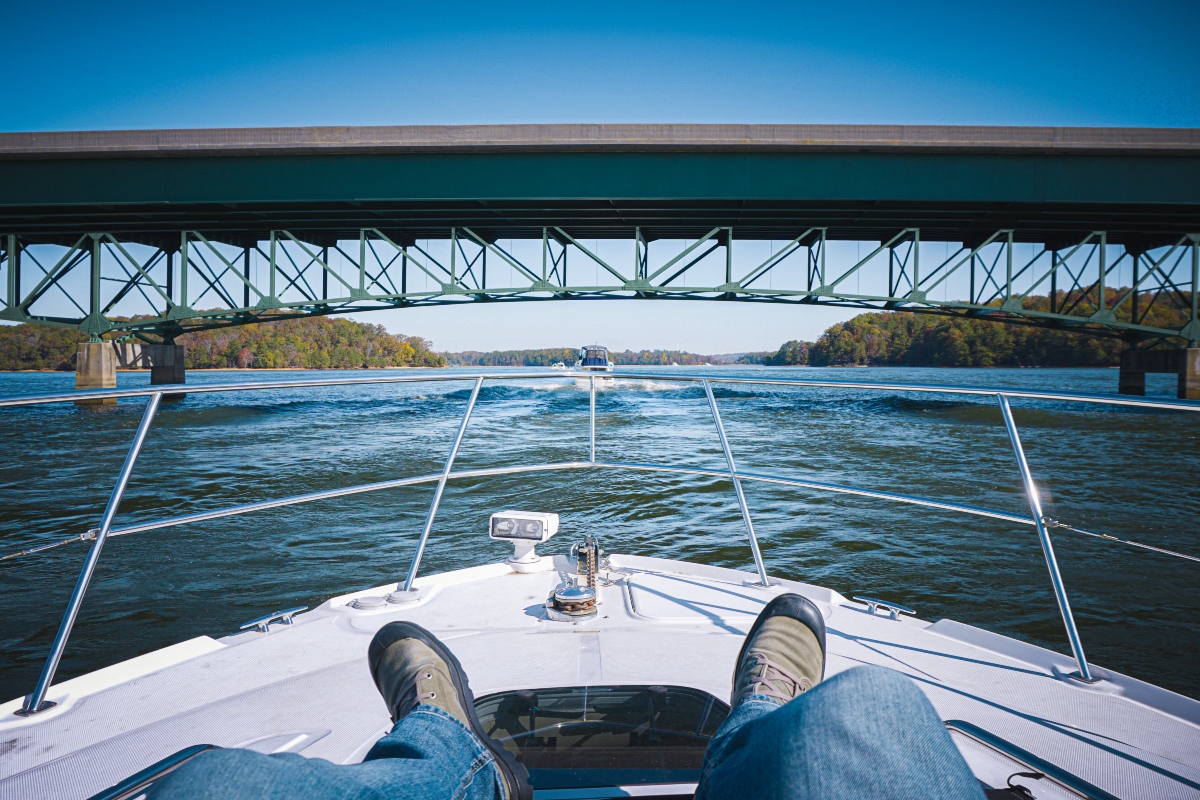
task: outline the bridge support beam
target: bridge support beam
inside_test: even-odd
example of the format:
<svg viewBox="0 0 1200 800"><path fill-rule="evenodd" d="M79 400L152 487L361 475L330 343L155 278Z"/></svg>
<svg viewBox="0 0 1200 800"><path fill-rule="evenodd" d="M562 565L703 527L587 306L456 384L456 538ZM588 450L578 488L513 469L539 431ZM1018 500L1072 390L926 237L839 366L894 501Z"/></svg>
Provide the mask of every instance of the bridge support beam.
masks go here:
<svg viewBox="0 0 1200 800"><path fill-rule="evenodd" d="M88 342L77 345L75 390L110 389L116 387L116 355L111 342ZM76 401L76 406L115 405L116 400L93 400L89 401Z"/></svg>
<svg viewBox="0 0 1200 800"><path fill-rule="evenodd" d="M1180 358L1184 363L1180 366L1179 377L1179 389L1178 398L1185 399L1200 400L1200 348L1190 348L1180 351Z"/></svg>
<svg viewBox="0 0 1200 800"><path fill-rule="evenodd" d="M115 388L117 369L149 369L151 373L151 385L185 384L186 380L184 361L184 347L180 345L150 345L133 343L87 342L78 344L75 388L79 390ZM112 404L115 400L79 401L76 405ZM181 393L165 395L164 399L182 399L185 395Z"/></svg>
<svg viewBox="0 0 1200 800"><path fill-rule="evenodd" d="M1178 375L1177 398L1200 400L1200 347L1174 350L1126 350L1121 354L1119 380L1119 393L1141 396L1145 394L1145 373L1174 373Z"/></svg>

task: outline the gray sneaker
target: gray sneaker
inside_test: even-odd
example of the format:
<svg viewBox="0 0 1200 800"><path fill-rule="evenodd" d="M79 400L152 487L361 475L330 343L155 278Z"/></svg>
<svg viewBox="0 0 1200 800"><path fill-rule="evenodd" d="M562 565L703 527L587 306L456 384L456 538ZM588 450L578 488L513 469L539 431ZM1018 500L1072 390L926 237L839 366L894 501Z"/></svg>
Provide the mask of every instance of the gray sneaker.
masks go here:
<svg viewBox="0 0 1200 800"><path fill-rule="evenodd" d="M372 676L395 722L400 720L421 704L431 705L447 713L467 726L493 755L507 792L507 800L532 800L532 790L526 768L498 742L485 733L475 711L474 700L465 672L451 651L430 632L412 622L398 621L387 624L377 632L369 647L368 660Z"/></svg>
<svg viewBox="0 0 1200 800"><path fill-rule="evenodd" d="M733 709L746 697L753 694L766 696L782 705L810 689L823 679L825 658L825 629L822 615L816 605L806 598L796 594L783 594L773 599L759 615L747 635L735 665L731 703Z"/></svg>

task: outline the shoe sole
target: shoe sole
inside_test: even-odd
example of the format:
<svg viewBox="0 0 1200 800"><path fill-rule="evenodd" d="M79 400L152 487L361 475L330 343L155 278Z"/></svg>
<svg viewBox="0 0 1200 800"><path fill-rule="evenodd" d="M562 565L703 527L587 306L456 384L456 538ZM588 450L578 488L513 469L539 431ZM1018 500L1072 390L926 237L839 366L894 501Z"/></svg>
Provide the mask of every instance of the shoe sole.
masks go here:
<svg viewBox="0 0 1200 800"><path fill-rule="evenodd" d="M732 683L736 685L737 675L748 647L765 621L771 617L784 616L797 620L810 629L817 638L822 655L820 680L823 680L826 660L826 635L823 617L818 607L809 599L795 593L788 593L777 596L770 601L756 619L746 636L735 663Z"/></svg>
<svg viewBox="0 0 1200 800"><path fill-rule="evenodd" d="M409 638L423 642L451 667L450 676L461 703L468 716L469 726L484 746L493 754L495 762L513 791L511 800L532 800L533 794L526 767L516 760L515 756L484 731L475 710L473 694L470 690L466 673L453 653L433 634L415 623L396 620L381 628L373 640L369 655L369 663L373 678L378 658L396 641ZM377 649L376 642L380 642Z"/></svg>

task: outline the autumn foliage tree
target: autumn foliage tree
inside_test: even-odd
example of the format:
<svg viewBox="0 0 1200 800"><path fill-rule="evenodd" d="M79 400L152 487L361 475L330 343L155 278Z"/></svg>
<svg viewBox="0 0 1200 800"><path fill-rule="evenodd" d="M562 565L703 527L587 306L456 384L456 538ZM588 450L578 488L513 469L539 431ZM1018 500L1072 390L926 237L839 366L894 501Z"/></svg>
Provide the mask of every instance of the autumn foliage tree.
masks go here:
<svg viewBox="0 0 1200 800"><path fill-rule="evenodd" d="M1056 329L1017 324L1003 324L978 318L873 311L829 327L815 343L785 342L776 354L764 359L764 364L830 366L842 365L980 367L999 366L1116 366L1120 352L1130 346L1124 340L1083 335L1066 329ZM1165 302L1153 303L1149 294L1139 297L1141 309L1149 309L1139 322L1148 326L1178 330L1187 320L1175 305ZM1061 309L1086 302L1081 296L1060 292L1054 308ZM1050 311L1049 297L1029 297L1025 306L1033 310ZM1126 289L1109 289L1106 306L1110 308L1125 295ZM1129 320L1130 303L1127 299L1115 313L1119 320Z"/></svg>
<svg viewBox="0 0 1200 800"><path fill-rule="evenodd" d="M190 368L293 368L436 367L445 365L445 359L431 350L431 344L423 338L389 334L383 326L327 317L311 317L195 332L179 337L176 342L185 345L185 367ZM88 340L88 335L73 329L28 323L14 326L0 326L0 370L74 370L78 343Z"/></svg>

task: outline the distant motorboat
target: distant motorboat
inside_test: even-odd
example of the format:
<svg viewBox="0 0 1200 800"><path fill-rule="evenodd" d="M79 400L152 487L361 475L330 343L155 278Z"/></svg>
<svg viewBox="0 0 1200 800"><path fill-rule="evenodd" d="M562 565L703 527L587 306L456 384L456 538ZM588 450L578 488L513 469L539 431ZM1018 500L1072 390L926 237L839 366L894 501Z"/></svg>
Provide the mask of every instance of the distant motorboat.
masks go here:
<svg viewBox="0 0 1200 800"><path fill-rule="evenodd" d="M559 361L553 364L551 368L555 370L565 371L568 369L564 362Z"/></svg>
<svg viewBox="0 0 1200 800"><path fill-rule="evenodd" d="M615 365L609 358L609 354L606 347L599 345L591 345L581 348L579 357L574 366L576 371L587 373L611 373ZM581 387L586 387L590 384L592 377L586 378L576 378L576 384ZM613 382L612 378L604 378L603 383L610 386ZM600 380L597 375L596 381L600 384Z"/></svg>

